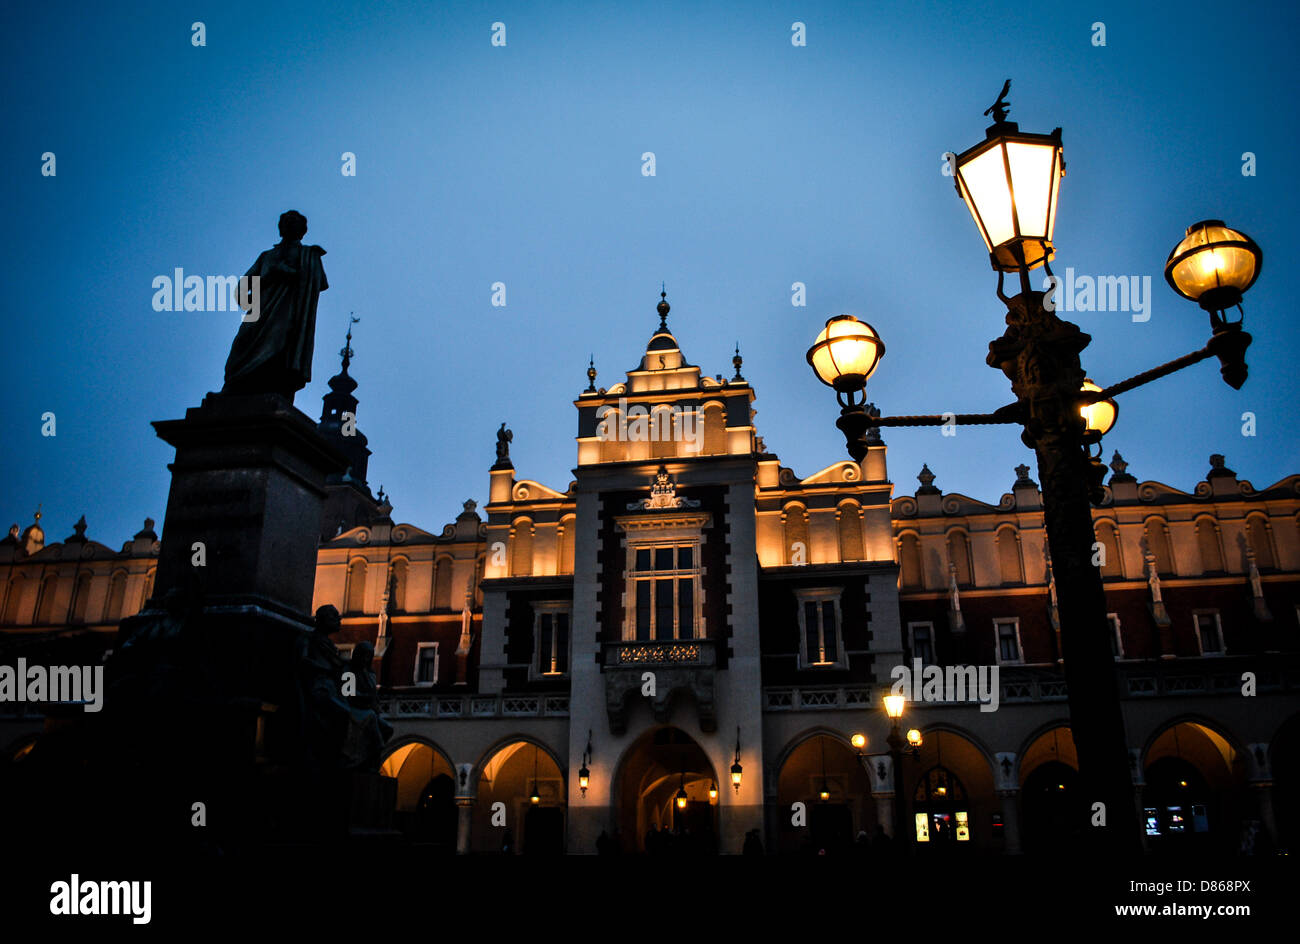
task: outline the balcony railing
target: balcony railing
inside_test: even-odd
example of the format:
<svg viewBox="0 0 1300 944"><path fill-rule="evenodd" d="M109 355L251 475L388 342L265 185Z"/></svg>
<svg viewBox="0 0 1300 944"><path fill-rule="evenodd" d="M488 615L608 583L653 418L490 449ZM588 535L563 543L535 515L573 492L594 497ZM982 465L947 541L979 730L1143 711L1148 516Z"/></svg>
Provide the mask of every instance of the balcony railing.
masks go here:
<svg viewBox="0 0 1300 944"><path fill-rule="evenodd" d="M773 711L860 709L873 707L872 688L867 686L857 687L815 688L768 688L764 690L764 710Z"/></svg>
<svg viewBox="0 0 1300 944"><path fill-rule="evenodd" d="M608 642L604 644L604 664L607 668L659 666L709 667L716 665L716 653L714 640L710 639L692 640L632 641Z"/></svg>
<svg viewBox="0 0 1300 944"><path fill-rule="evenodd" d="M473 718L569 717L569 696L565 694L527 695L476 695L452 696L432 694L407 694L382 695L378 701L381 715L389 719L414 718L460 719Z"/></svg>

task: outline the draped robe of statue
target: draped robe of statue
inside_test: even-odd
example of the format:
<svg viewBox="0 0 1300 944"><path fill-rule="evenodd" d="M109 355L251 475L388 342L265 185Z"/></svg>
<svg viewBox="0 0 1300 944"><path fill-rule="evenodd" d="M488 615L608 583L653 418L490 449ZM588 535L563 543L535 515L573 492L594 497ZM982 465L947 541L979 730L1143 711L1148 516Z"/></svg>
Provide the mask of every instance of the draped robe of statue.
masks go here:
<svg viewBox="0 0 1300 944"><path fill-rule="evenodd" d="M321 259L326 251L318 246L304 246L301 241L285 238L274 247L261 253L246 275L259 277L259 318L241 322L226 364L223 392L237 394L278 393L290 399L310 381L318 297L328 286Z"/></svg>

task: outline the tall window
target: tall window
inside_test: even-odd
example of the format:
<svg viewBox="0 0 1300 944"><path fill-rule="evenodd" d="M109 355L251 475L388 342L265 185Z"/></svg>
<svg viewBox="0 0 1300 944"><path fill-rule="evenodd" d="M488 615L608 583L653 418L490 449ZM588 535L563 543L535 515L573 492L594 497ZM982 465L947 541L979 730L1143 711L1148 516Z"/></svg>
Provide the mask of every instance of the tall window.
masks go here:
<svg viewBox="0 0 1300 944"><path fill-rule="evenodd" d="M1202 655L1224 655L1221 621L1218 611L1199 611L1194 614L1196 633L1199 648Z"/></svg>
<svg viewBox="0 0 1300 944"><path fill-rule="evenodd" d="M121 619L125 596L127 577L125 572L119 571L111 577L105 610L105 621L115 621Z"/></svg>
<svg viewBox="0 0 1300 944"><path fill-rule="evenodd" d="M921 552L919 538L915 533L905 533L900 537L899 546L900 578L902 587L906 589L922 588L924 584Z"/></svg>
<svg viewBox="0 0 1300 944"><path fill-rule="evenodd" d="M356 558L351 563L348 570L344 612L353 614L362 613L364 608L367 570L367 561L363 558Z"/></svg>
<svg viewBox="0 0 1300 944"><path fill-rule="evenodd" d="M85 622L92 574L83 572L78 575L74 588L71 610L71 621L75 624L81 624Z"/></svg>
<svg viewBox="0 0 1300 944"><path fill-rule="evenodd" d="M438 680L438 673L439 663L438 650L439 644L435 642L423 642L418 644L414 681L416 685L425 686L433 686Z"/></svg>
<svg viewBox="0 0 1300 944"><path fill-rule="evenodd" d="M630 575L632 603L630 639L642 640L692 639L697 637L699 582L698 543L638 545L632 549L632 571Z"/></svg>
<svg viewBox="0 0 1300 944"><path fill-rule="evenodd" d="M391 611L395 613L404 613L406 609L406 595L408 579L408 561L404 558L398 558L392 562L392 571L390 577L390 593L389 606Z"/></svg>
<svg viewBox="0 0 1300 944"><path fill-rule="evenodd" d="M1249 543L1254 552L1257 566L1261 569L1267 569L1276 567L1272 547L1267 519L1260 515L1254 515L1248 518L1247 529Z"/></svg>
<svg viewBox="0 0 1300 944"><path fill-rule="evenodd" d="M860 506L854 502L846 502L838 508L839 539L840 561L855 561L864 559L863 548L862 517Z"/></svg>
<svg viewBox="0 0 1300 944"><path fill-rule="evenodd" d="M453 608L452 595L453 559L449 556L443 556L438 558L435 564L433 608L441 610ZM456 601L456 609L459 609L460 601Z"/></svg>
<svg viewBox="0 0 1300 944"><path fill-rule="evenodd" d="M534 677L556 677L567 675L569 663L570 625L570 603L534 603L534 651L536 655L531 668Z"/></svg>
<svg viewBox="0 0 1300 944"><path fill-rule="evenodd" d="M1004 527L997 532L996 540L1001 582L1005 584L1023 583L1024 579L1022 571L1020 546L1018 535L1013 527Z"/></svg>
<svg viewBox="0 0 1300 944"><path fill-rule="evenodd" d="M912 657L920 660L924 665L935 664L937 660L935 656L935 644L933 622L914 622L908 624Z"/></svg>
<svg viewBox="0 0 1300 944"><path fill-rule="evenodd" d="M805 589L796 591L799 607L799 623L801 642L800 667L844 667L846 663L840 632L840 598L843 591L839 588L824 588L820 589Z"/></svg>
<svg viewBox="0 0 1300 944"><path fill-rule="evenodd" d="M969 545L969 541L965 533L961 531L953 531L948 535L947 546L949 559L956 568L956 579L959 586L966 587L973 584Z"/></svg>
<svg viewBox="0 0 1300 944"><path fill-rule="evenodd" d="M1169 542L1168 528L1162 520L1153 518L1147 521L1146 532L1148 550L1156 559L1155 564L1158 575L1170 575L1174 574L1173 560Z"/></svg>
<svg viewBox="0 0 1300 944"><path fill-rule="evenodd" d="M1218 529L1214 521L1209 518L1202 518L1197 521L1196 528L1197 540L1201 556L1203 571L1208 572L1221 572L1225 569L1220 544Z"/></svg>
<svg viewBox="0 0 1300 944"><path fill-rule="evenodd" d="M54 607L58 582L54 575L49 575L42 582L39 594L35 622L39 624L51 624L54 620Z"/></svg>
<svg viewBox="0 0 1300 944"><path fill-rule="evenodd" d="M1103 577L1123 577L1123 569L1118 540L1114 525L1108 522L1099 522L1095 528L1096 540L1101 546L1103 557L1100 566L1100 572Z"/></svg>
<svg viewBox="0 0 1300 944"><path fill-rule="evenodd" d="M1017 664L1023 662L1019 632L1019 622L1017 618L999 619L994 621L995 628L998 660L999 664Z"/></svg>

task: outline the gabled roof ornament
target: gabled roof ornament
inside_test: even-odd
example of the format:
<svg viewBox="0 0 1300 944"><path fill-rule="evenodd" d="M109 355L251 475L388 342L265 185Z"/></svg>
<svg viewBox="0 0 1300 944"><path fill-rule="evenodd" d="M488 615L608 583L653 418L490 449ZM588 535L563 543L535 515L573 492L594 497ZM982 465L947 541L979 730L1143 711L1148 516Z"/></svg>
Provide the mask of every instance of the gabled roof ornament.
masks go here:
<svg viewBox="0 0 1300 944"><path fill-rule="evenodd" d="M627 510L657 510L700 507L700 501L677 496L675 485L665 466L661 465L657 471L654 482L651 486L651 493L649 497L627 504Z"/></svg>

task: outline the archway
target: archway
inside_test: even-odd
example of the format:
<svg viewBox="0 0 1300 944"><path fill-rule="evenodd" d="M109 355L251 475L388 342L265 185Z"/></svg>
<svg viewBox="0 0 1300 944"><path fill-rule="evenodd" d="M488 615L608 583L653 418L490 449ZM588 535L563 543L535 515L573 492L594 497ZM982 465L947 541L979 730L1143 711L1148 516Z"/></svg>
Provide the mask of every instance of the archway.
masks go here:
<svg viewBox="0 0 1300 944"><path fill-rule="evenodd" d="M618 814L618 841L623 851L636 851L653 855L670 854L703 854L716 852L718 830L717 807L718 780L713 766L704 750L686 733L675 727L661 727L643 734L629 747L620 764L615 791Z"/></svg>
<svg viewBox="0 0 1300 944"><path fill-rule="evenodd" d="M1143 824L1151 851L1179 854L1191 850L1236 852L1242 818L1251 814L1244 793L1244 758L1222 734L1207 724L1184 720L1170 725L1149 743L1145 757L1145 787L1143 791Z"/></svg>
<svg viewBox="0 0 1300 944"><path fill-rule="evenodd" d="M1024 851L1031 853L1064 854L1075 848L1083 836L1087 820L1087 805L1082 794L1076 768L1059 761L1048 761L1037 766L1026 779L1021 789L1022 839Z"/></svg>
<svg viewBox="0 0 1300 944"><path fill-rule="evenodd" d="M778 852L815 854L823 850L829 855L846 853L854 849L860 833L864 834L859 850L875 835L878 821L869 778L854 750L840 736L818 732L798 743L783 760L778 777L779 831L775 839ZM789 813L795 803L803 803L806 816L800 826Z"/></svg>
<svg viewBox="0 0 1300 944"><path fill-rule="evenodd" d="M565 780L560 766L548 749L534 741L514 740L495 748L479 768L472 834L474 851L550 855L563 853L565 845Z"/></svg>
<svg viewBox="0 0 1300 944"><path fill-rule="evenodd" d="M1081 839L1087 827L1089 811L1079 789L1077 754L1070 727L1059 724L1042 732L1023 749L1020 761L1021 787L1019 797L1022 846L1025 852L1043 854L1067 852Z"/></svg>
<svg viewBox="0 0 1300 944"><path fill-rule="evenodd" d="M992 848L995 821L1000 814L1000 803L994 792L993 775L988 755L969 735L948 726L923 729L923 743L917 759L902 756L904 818L907 825L903 839L928 855L976 847Z"/></svg>
<svg viewBox="0 0 1300 944"><path fill-rule="evenodd" d="M1269 749L1270 765L1273 777L1272 806L1277 832L1277 843L1280 849L1289 850L1300 848L1300 714L1287 720L1273 737Z"/></svg>
<svg viewBox="0 0 1300 944"><path fill-rule="evenodd" d="M414 741L397 746L382 763L379 773L398 780L395 825L413 842L430 844L439 851L454 853L456 845L457 815L454 798L455 790L454 771L450 762L441 751L426 742Z"/></svg>

